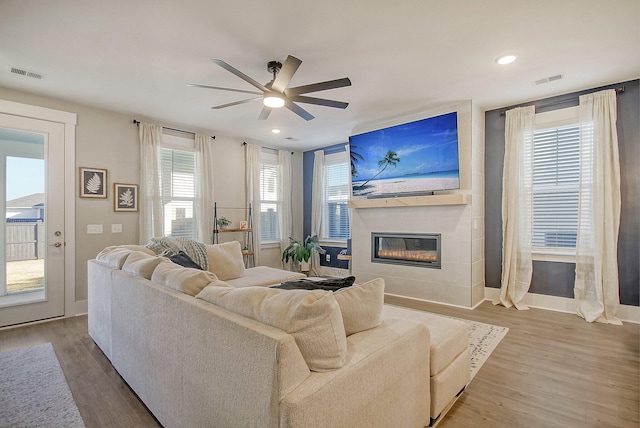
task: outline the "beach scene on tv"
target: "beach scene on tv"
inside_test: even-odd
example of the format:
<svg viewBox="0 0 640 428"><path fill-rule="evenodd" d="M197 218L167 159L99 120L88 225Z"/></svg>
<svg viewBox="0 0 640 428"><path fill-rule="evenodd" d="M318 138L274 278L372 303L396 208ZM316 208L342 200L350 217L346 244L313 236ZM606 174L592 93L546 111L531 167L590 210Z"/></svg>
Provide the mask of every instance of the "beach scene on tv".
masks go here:
<svg viewBox="0 0 640 428"><path fill-rule="evenodd" d="M350 150L353 196L380 197L405 196L431 193L438 190L458 189L460 185L459 174L458 147L457 112L443 115L360 134L350 137Z"/></svg>

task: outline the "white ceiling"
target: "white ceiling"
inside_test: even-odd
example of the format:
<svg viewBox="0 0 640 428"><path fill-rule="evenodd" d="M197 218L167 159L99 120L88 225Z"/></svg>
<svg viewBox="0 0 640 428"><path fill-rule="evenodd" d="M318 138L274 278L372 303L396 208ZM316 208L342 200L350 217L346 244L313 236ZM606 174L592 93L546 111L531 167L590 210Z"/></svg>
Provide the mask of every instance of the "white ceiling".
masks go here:
<svg viewBox="0 0 640 428"><path fill-rule="evenodd" d="M640 0L416 0L388 1L326 0L321 1L285 0L101 0L0 0L0 86L131 114L132 119L143 115L165 124L175 124L261 142L270 146L304 150L346 141L352 130L470 99L486 110L640 77ZM310 95L350 102L346 110L303 104L316 118L308 123L284 108L273 112L267 121L257 121L262 106L258 101L214 111L211 106L243 99L243 94L187 87L187 82L253 90L251 86L208 60L220 58L263 84L272 79L265 66L268 60L283 60L290 54L304 61L289 86L296 86L349 76L353 86ZM42 81L8 72L11 66L46 74ZM500 67L493 60L511 51L520 54L516 63ZM566 76L560 81L534 86L532 81L559 74ZM269 131L276 127L283 130L278 136Z"/></svg>

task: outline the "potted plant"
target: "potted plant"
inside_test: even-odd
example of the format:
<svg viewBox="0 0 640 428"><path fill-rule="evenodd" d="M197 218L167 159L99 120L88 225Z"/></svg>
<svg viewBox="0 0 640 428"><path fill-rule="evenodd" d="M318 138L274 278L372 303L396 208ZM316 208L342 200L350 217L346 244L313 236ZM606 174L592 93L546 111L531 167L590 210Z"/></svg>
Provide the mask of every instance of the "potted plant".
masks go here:
<svg viewBox="0 0 640 428"><path fill-rule="evenodd" d="M216 219L216 224L219 229L223 229L227 227L231 224L231 221L226 218L223 216Z"/></svg>
<svg viewBox="0 0 640 428"><path fill-rule="evenodd" d="M319 245L319 241L317 235L308 235L303 242L297 240L292 237L289 237L290 243L288 247L286 247L282 254L282 261L287 263L291 260L294 264L299 266L303 263L309 263L311 257L312 251L316 251L320 254L324 254L327 252Z"/></svg>

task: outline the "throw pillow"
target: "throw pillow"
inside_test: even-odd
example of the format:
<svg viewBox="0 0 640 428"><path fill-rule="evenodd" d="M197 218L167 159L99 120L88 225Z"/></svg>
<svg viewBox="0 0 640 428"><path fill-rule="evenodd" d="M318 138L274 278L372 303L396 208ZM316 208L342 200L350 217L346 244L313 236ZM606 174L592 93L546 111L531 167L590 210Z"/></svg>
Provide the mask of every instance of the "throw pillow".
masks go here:
<svg viewBox="0 0 640 428"><path fill-rule="evenodd" d="M190 268L186 268L166 260L157 265L151 277L151 282L168 287L192 296L195 296L208 285L213 284L226 287L231 286L219 280L212 272Z"/></svg>
<svg viewBox="0 0 640 428"><path fill-rule="evenodd" d="M123 248L116 246L105 247L101 252L96 255L96 260L97 260L111 267L118 269L122 269L122 267L127 258L132 251L128 249Z"/></svg>
<svg viewBox="0 0 640 428"><path fill-rule="evenodd" d="M205 245L208 263L208 270L214 273L220 279L224 281L241 277L244 275L244 260L240 243L236 241L232 241L226 243L210 245Z"/></svg>
<svg viewBox="0 0 640 428"><path fill-rule="evenodd" d="M196 263L183 251L179 251L178 253L166 256L168 259L177 264L184 267L197 269L202 270L202 267Z"/></svg>
<svg viewBox="0 0 640 428"><path fill-rule="evenodd" d="M332 293L324 290L305 291L299 290L282 290L265 287L226 288L218 287L207 287L196 297L236 313L280 329L293 336L310 370L321 372L340 368L345 364L347 349L346 337L339 307Z"/></svg>
<svg viewBox="0 0 640 428"><path fill-rule="evenodd" d="M120 245L119 248L122 248L134 251L139 251L143 252L152 256L156 255L156 253L147 247L142 245L129 244L127 245Z"/></svg>
<svg viewBox="0 0 640 428"><path fill-rule="evenodd" d="M151 256L145 252L139 251L131 251L129 255L122 266L122 270L131 274L142 277L146 279L150 279L155 268L163 259L155 256Z"/></svg>
<svg viewBox="0 0 640 428"><path fill-rule="evenodd" d="M352 286L355 280L355 276L351 276L343 278L332 278L320 280L301 279L284 282L278 285L271 286L271 288L276 288L288 290L296 289L311 290L315 290L317 289L331 291L336 291L343 288Z"/></svg>
<svg viewBox="0 0 640 428"><path fill-rule="evenodd" d="M382 323L382 313L384 302L384 292L385 284L383 278L378 278L373 280L347 288L344 288L333 293L339 305L344 324L346 336L376 327Z"/></svg>

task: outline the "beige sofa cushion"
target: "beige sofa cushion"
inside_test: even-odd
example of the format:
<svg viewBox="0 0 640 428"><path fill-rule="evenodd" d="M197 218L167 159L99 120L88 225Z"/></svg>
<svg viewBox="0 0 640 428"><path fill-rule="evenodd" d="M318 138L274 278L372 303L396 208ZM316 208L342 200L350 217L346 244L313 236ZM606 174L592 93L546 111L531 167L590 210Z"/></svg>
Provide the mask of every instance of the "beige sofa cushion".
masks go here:
<svg viewBox="0 0 640 428"><path fill-rule="evenodd" d="M209 271L213 272L220 280L224 281L241 277L244 275L245 270L243 257L240 243L235 241L225 243L210 245L205 245L209 267Z"/></svg>
<svg viewBox="0 0 640 428"><path fill-rule="evenodd" d="M127 249L117 246L111 246L104 249L99 253L97 255L95 259L111 267L118 269L122 269L124 263L131 252L131 250Z"/></svg>
<svg viewBox="0 0 640 428"><path fill-rule="evenodd" d="M262 287L228 288L208 286L196 297L222 307L236 313L282 330L293 336L310 370L315 371L328 371L342 367L345 363L347 348L346 336L339 306L332 292L321 290L308 291L304 290L281 290Z"/></svg>
<svg viewBox="0 0 640 428"><path fill-rule="evenodd" d="M134 251L140 251L152 256L155 256L156 254L154 251L147 247L142 245L122 245L118 247Z"/></svg>
<svg viewBox="0 0 640 428"><path fill-rule="evenodd" d="M390 305L384 305L383 310L383 318L394 318L407 319L418 322L422 322L429 328L431 337L430 348L431 374L433 376L441 372L460 354L468 348L468 325L463 321L418 310Z"/></svg>
<svg viewBox="0 0 640 428"><path fill-rule="evenodd" d="M273 285L292 280L306 278L305 274L298 273L276 268L265 266L256 266L256 267L245 269L244 275L238 278L227 280L229 284L234 287L265 286Z"/></svg>
<svg viewBox="0 0 640 428"><path fill-rule="evenodd" d="M217 278L212 272L191 268L186 268L167 260L164 260L156 266L151 277L151 282L168 287L192 296L196 296L202 289L211 284L224 287L231 287Z"/></svg>
<svg viewBox="0 0 640 428"><path fill-rule="evenodd" d="M123 271L142 277L146 279L150 279L154 270L159 263L164 260L160 257L150 255L146 252L138 251L131 251L124 263L122 267Z"/></svg>
<svg viewBox="0 0 640 428"><path fill-rule="evenodd" d="M384 304L384 293L385 283L383 278L379 278L360 284L356 284L350 287L343 288L334 292L335 298L339 304L344 324L346 336L376 327L382 323L382 311Z"/></svg>

